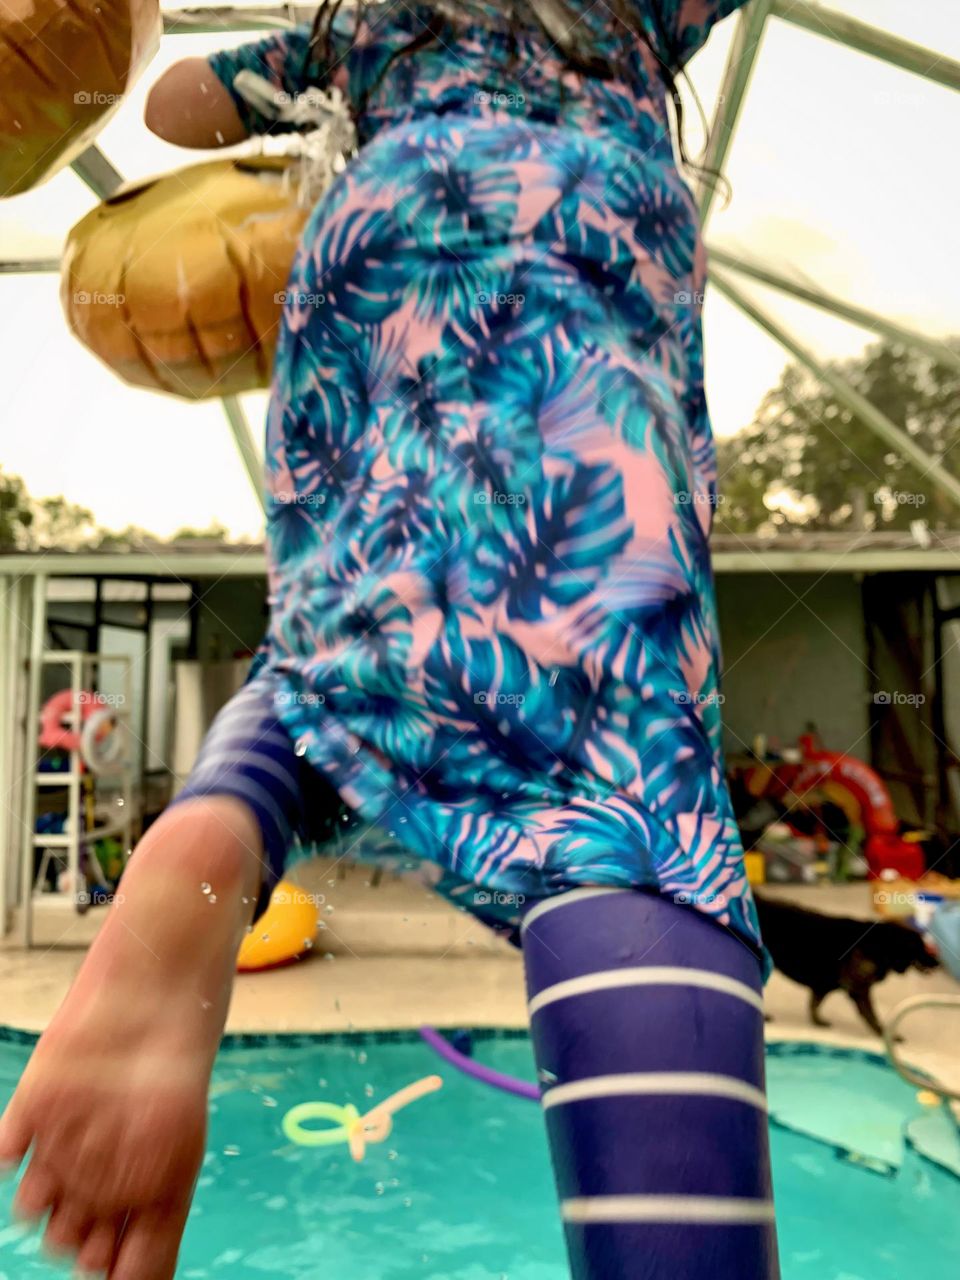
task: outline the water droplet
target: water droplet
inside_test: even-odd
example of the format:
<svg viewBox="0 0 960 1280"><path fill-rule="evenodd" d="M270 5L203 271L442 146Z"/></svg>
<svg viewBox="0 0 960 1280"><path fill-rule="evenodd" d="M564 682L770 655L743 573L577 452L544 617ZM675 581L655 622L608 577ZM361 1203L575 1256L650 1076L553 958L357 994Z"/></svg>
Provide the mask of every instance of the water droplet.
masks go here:
<svg viewBox="0 0 960 1280"><path fill-rule="evenodd" d="M223 1153L227 1156L240 1156L240 1148L234 1145L225 1146Z"/></svg>
<svg viewBox="0 0 960 1280"><path fill-rule="evenodd" d="M265 933L261 935L261 941L266 942L270 941L270 937L269 933Z"/></svg>
<svg viewBox="0 0 960 1280"><path fill-rule="evenodd" d="M328 914L334 912L334 907L328 903L324 908L324 912Z"/></svg>
<svg viewBox="0 0 960 1280"><path fill-rule="evenodd" d="M375 1185L375 1191L378 1196L382 1196L384 1193L386 1188L382 1182L377 1182Z"/></svg>
<svg viewBox="0 0 960 1280"><path fill-rule="evenodd" d="M212 893L208 897L208 902L211 904L216 904L217 900L217 896Z"/></svg>
<svg viewBox="0 0 960 1280"><path fill-rule="evenodd" d="M295 745L294 751L296 756L301 757L305 755L307 750L307 742L305 738L300 738Z"/></svg>
<svg viewBox="0 0 960 1280"><path fill-rule="evenodd" d="M250 934L253 932L254 926L253 924L248 924L245 928L245 933Z"/></svg>
<svg viewBox="0 0 960 1280"><path fill-rule="evenodd" d="M387 1154L389 1160L396 1160L398 1157L398 1152L394 1149L390 1149Z"/></svg>
<svg viewBox="0 0 960 1280"><path fill-rule="evenodd" d="M325 961L335 961L335 955L330 952L326 952L323 957Z"/></svg>
<svg viewBox="0 0 960 1280"><path fill-rule="evenodd" d="M203 894L208 895L212 892L212 886L207 882L202 882L200 887Z"/></svg>
<svg viewBox="0 0 960 1280"><path fill-rule="evenodd" d="M212 1002L208 1000L201 1000L201 1008L204 1010L208 1010L212 1008Z"/></svg>
<svg viewBox="0 0 960 1280"><path fill-rule="evenodd" d="M412 1199L409 1197L404 1197L402 1203L405 1208L410 1208L412 1204Z"/></svg>
<svg viewBox="0 0 960 1280"><path fill-rule="evenodd" d="M303 943L304 949L308 950L313 948L314 944L314 938L304 938Z"/></svg>
<svg viewBox="0 0 960 1280"><path fill-rule="evenodd" d="M327 930L328 926L326 922L321 920L317 925L318 930Z"/></svg>
<svg viewBox="0 0 960 1280"><path fill-rule="evenodd" d="M243 905L248 905L252 900L247 897L243 895L241 900Z"/></svg>
<svg viewBox="0 0 960 1280"><path fill-rule="evenodd" d="M323 1088L327 1087L328 1083L326 1078L322 1077L318 1079L318 1083L319 1087Z"/></svg>
<svg viewBox="0 0 960 1280"><path fill-rule="evenodd" d="M364 1087L364 1093L367 1098L372 1098L374 1094L374 1087L370 1084L366 1084Z"/></svg>
<svg viewBox="0 0 960 1280"><path fill-rule="evenodd" d="M362 1065L367 1062L368 1058L366 1051L362 1049L358 1051L357 1058L358 1063Z"/></svg>
<svg viewBox="0 0 960 1280"><path fill-rule="evenodd" d="M262 1104L266 1107L271 1108L275 1108L279 1105L277 1100L270 1096L265 1095L262 1099Z"/></svg>

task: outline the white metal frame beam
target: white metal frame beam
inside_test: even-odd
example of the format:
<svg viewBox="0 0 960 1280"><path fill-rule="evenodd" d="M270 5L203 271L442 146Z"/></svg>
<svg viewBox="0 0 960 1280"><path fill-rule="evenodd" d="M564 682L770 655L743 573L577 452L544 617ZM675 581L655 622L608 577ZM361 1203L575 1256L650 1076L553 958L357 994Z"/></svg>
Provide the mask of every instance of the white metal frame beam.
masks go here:
<svg viewBox="0 0 960 1280"><path fill-rule="evenodd" d="M122 185L123 177L96 144L89 146L72 164L71 168L102 201L111 195Z"/></svg>
<svg viewBox="0 0 960 1280"><path fill-rule="evenodd" d="M737 541L741 549L715 548L712 557L716 574L815 572L842 575L856 572L871 573L899 571L960 573L960 554L954 534L929 546L910 545L906 534L903 545L877 546L872 535L863 535L863 545L825 546L814 549L797 548L786 540L751 538ZM219 552L202 553L167 551L160 566L155 555L147 553L50 553L43 557L16 553L0 557L0 574L27 587L41 571L49 579L164 577L190 581L265 578L268 568L263 550L238 551L225 548ZM26 663L21 659L18 670L22 671ZM23 634L28 634L26 623L22 624ZM26 618L30 610L20 610Z"/></svg>
<svg viewBox="0 0 960 1280"><path fill-rule="evenodd" d="M316 11L315 6L286 4L266 5L248 8L226 5L215 5L162 11L164 35L195 34L210 34L222 31L254 31L264 29L281 29L312 21Z"/></svg>
<svg viewBox="0 0 960 1280"><path fill-rule="evenodd" d="M811 0L772 0L772 14L786 22L917 75L955 90L960 90L960 62L844 13L829 9Z"/></svg>
<svg viewBox="0 0 960 1280"><path fill-rule="evenodd" d="M26 274L59 273L61 266L60 258L46 258L44 259L11 259L0 262L0 275L7 274Z"/></svg>
<svg viewBox="0 0 960 1280"><path fill-rule="evenodd" d="M234 442L249 480L262 510L265 510L265 502L263 478L264 460L257 446L254 434L242 405L236 396L227 396L222 398L221 403L229 425Z"/></svg>
<svg viewBox="0 0 960 1280"><path fill-rule="evenodd" d="M819 360L783 327L737 288L723 270L714 269L711 276L713 283L733 304L773 338L831 389L848 410L905 458L910 461L956 504L960 507L960 480L944 468L939 461L919 446L910 436L879 410L837 372Z"/></svg>
<svg viewBox="0 0 960 1280"><path fill-rule="evenodd" d="M717 107L710 129L702 161L703 168L715 174L721 174L732 141L760 47L772 0L753 0L736 15L734 35L729 51L721 84ZM699 179L697 195L701 225L705 229L716 193L717 180L708 173Z"/></svg>
<svg viewBox="0 0 960 1280"><path fill-rule="evenodd" d="M717 247L708 247L708 260L709 264L728 268L788 295L792 296L893 341L924 352L939 362L960 371L960 354L944 342L886 319L869 310L847 302L812 284L807 285L763 264L739 257Z"/></svg>
<svg viewBox="0 0 960 1280"><path fill-rule="evenodd" d="M37 725L36 714L40 704L42 662L46 628L46 607L47 575L39 572L31 582L32 591L27 684L26 713L24 720L25 746L25 766L19 782L21 790L19 811L22 827L20 834L20 902L23 909L22 925L24 947L32 946L32 916L29 899L33 888L34 839L36 816L35 746Z"/></svg>
<svg viewBox="0 0 960 1280"><path fill-rule="evenodd" d="M728 56L719 99L703 161L705 167L721 174L730 148L768 17L774 16L947 87L960 90L960 64L929 49L808 0L755 0L738 14L738 23ZM944 345L834 297L819 289L805 288L778 272L736 260L733 256L713 250L709 278L726 297L831 389L852 414L930 477L934 484L960 506L960 481L837 373L817 358L775 320L744 295L717 264L724 265L884 335L924 351L956 368L960 362L956 354ZM717 189L708 178L699 182L698 199L702 224L705 228Z"/></svg>

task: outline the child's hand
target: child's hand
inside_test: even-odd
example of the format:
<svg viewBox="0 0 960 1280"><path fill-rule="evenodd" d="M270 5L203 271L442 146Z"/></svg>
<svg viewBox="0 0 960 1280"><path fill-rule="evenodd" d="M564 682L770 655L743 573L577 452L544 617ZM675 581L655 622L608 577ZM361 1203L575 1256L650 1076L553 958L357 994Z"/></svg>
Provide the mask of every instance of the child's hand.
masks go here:
<svg viewBox="0 0 960 1280"><path fill-rule="evenodd" d="M260 837L253 815L236 800L223 797L187 802L167 812L150 828L124 876L123 888L66 999L37 1046L0 1124L0 1165L19 1166L29 1151L29 1163L14 1201L15 1213L31 1221L51 1213L43 1241L50 1251L74 1256L81 1271L105 1274L112 1280L173 1280L178 1251L204 1149L208 1085L227 1010L239 941L259 887Z"/></svg>
<svg viewBox="0 0 960 1280"><path fill-rule="evenodd" d="M115 1015L98 1044L89 1014L81 1027L71 1029L66 1016L43 1037L0 1124L0 1163L18 1164L31 1147L29 1163L13 1202L17 1216L33 1221L51 1212L43 1242L51 1253L75 1255L80 1270L108 1274L112 1280L172 1280L180 1242L203 1153L206 1115L206 1067L177 1050L178 1030L164 1041L162 1027L137 1028L131 1037Z"/></svg>

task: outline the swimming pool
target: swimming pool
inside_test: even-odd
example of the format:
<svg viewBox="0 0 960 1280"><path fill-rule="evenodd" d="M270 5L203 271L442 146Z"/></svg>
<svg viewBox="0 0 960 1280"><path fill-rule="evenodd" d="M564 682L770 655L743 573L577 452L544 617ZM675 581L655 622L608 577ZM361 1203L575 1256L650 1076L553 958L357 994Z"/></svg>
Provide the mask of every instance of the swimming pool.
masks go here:
<svg viewBox="0 0 960 1280"><path fill-rule="evenodd" d="M356 1165L343 1147L301 1149L286 1142L279 1126L286 1109L308 1099L353 1102L361 1112L408 1081L438 1070L437 1058L418 1041L402 1033L380 1036L240 1039L224 1046L214 1074L208 1149L178 1271L178 1280L478 1280L563 1280L566 1274L545 1138L537 1106L483 1086L439 1064L445 1088L398 1115L393 1135ZM784 1280L955 1280L960 1274L960 1179L902 1142L903 1124L923 1113L915 1094L877 1056L794 1045L773 1045L769 1058L774 1173ZM37 1236L8 1225L13 1183L0 1184L0 1280L39 1280L67 1274L41 1258ZM532 1055L527 1037L499 1034L476 1041L476 1056L503 1071L533 1078ZM28 1038L9 1035L0 1040L0 1104L5 1103L29 1055Z"/></svg>

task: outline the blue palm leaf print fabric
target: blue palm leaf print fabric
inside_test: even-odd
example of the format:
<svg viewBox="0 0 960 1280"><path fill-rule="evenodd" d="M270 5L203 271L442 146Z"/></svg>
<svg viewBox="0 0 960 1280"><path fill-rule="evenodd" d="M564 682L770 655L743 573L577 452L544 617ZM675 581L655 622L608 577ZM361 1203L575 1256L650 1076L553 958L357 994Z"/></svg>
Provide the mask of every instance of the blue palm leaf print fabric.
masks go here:
<svg viewBox="0 0 960 1280"><path fill-rule="evenodd" d="M255 68L288 94L333 83L357 106L361 149L312 212L293 266L273 378L266 444L271 620L258 667L293 738L367 828L387 832L470 907L497 895L514 903L586 884L638 886L687 902L757 946L757 927L722 766L716 613L707 541L715 499L714 453L704 400L700 308L705 270L694 202L675 166L659 62L681 67L736 0L667 0L654 12L638 0L635 17L654 47L636 39L611 80L571 72L536 26L511 35L497 27L495 7L473 0L470 19L410 54L392 56L422 30L429 9L385 2L358 19L345 9L336 16L332 59L312 66L305 27L215 55L210 62L228 89L239 68ZM605 6L584 6L584 28L612 54L621 44ZM249 130L269 127L237 99Z"/></svg>

